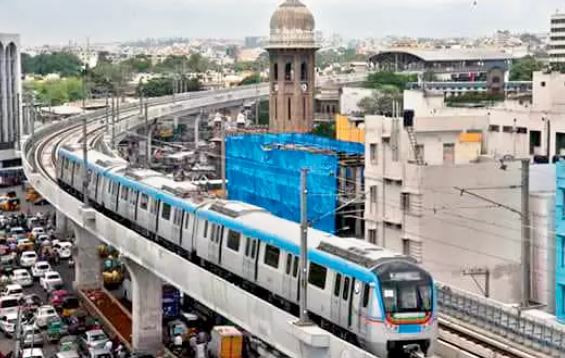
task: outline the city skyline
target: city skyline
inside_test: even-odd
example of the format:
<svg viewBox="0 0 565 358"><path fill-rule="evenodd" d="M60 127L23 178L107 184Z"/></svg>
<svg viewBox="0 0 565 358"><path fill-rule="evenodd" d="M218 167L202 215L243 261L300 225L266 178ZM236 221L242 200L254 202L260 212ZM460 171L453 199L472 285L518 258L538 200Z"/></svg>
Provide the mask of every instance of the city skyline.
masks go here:
<svg viewBox="0 0 565 358"><path fill-rule="evenodd" d="M87 36L93 42L108 42L137 40L147 38L181 37L196 38L242 38L246 36L263 36L268 34L268 20L273 10L281 1L269 0L211 0L204 2L193 0L124 0L118 1L106 0L79 2L68 0L28 0L24 2L0 0L3 9L0 18L4 32L18 33L22 34L22 43L26 45L63 44L69 41L83 41ZM565 9L565 5L557 0L429 0L425 2L413 0L385 0L378 2L368 2L364 0L351 0L346 2L337 0L303 0L313 13L317 21L317 29L327 34L338 33L348 38L383 37L389 35L424 37L478 36L491 34L498 30L509 30L515 32L549 32L549 16L559 8ZM241 21L235 16L245 14Z"/></svg>

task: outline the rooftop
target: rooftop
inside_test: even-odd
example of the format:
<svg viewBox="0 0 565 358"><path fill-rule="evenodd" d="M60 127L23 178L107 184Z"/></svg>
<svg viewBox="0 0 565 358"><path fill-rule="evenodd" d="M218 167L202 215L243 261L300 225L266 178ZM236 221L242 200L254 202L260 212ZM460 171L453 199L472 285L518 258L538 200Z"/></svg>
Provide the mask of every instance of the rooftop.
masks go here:
<svg viewBox="0 0 565 358"><path fill-rule="evenodd" d="M403 48L391 48L378 53L372 57L377 57L382 55L389 54L399 53L412 55L421 59L427 62L437 62L460 61L493 60L509 60L514 58L513 54L506 53L502 51L494 49L425 49Z"/></svg>

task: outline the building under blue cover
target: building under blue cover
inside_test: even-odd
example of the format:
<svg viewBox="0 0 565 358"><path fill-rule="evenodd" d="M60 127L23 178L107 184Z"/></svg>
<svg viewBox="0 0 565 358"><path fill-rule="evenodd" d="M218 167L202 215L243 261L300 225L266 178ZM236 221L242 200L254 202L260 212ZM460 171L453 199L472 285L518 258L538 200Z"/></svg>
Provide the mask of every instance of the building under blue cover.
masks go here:
<svg viewBox="0 0 565 358"><path fill-rule="evenodd" d="M252 134L229 136L226 140L226 174L228 181L228 195L230 200L239 200L265 208L274 214L296 222L300 222L300 168L309 168L308 183L308 217L312 227L328 232L347 231L351 234L362 235L363 231L354 213L362 209L364 199L362 193L363 183L362 178L364 149L363 144L333 140L308 134ZM352 214L337 218L336 212L338 208Z"/></svg>
<svg viewBox="0 0 565 358"><path fill-rule="evenodd" d="M565 201L565 161L560 161L556 163L556 173L557 181L556 186L555 209L555 230L556 234L555 239L555 267L555 314L560 321L565 321Z"/></svg>

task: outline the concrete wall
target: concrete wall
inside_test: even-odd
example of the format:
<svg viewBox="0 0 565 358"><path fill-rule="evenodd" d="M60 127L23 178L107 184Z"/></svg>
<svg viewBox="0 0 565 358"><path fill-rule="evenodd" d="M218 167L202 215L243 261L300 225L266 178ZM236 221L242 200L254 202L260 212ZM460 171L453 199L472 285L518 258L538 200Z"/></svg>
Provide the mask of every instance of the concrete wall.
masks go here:
<svg viewBox="0 0 565 358"><path fill-rule="evenodd" d="M364 122L359 122L351 121L348 116L338 114L336 117L336 140L364 143L365 139Z"/></svg>

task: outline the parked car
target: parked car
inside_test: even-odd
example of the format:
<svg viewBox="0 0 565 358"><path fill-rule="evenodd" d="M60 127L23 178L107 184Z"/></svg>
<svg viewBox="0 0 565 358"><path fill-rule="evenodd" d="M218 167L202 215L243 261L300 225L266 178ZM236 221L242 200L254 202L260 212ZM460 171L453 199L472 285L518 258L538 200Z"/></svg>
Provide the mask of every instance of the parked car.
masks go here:
<svg viewBox="0 0 565 358"><path fill-rule="evenodd" d="M38 261L32 266L31 270L33 278L36 279L43 277L46 272L51 271L51 267L49 263L46 261Z"/></svg>
<svg viewBox="0 0 565 358"><path fill-rule="evenodd" d="M44 342L44 336L40 328L33 324L27 324L22 327L22 343L24 347L32 347L43 346Z"/></svg>
<svg viewBox="0 0 565 358"><path fill-rule="evenodd" d="M44 354L42 349L40 348L26 348L28 349L23 349L20 354L20 357L23 358L44 358Z"/></svg>
<svg viewBox="0 0 565 358"><path fill-rule="evenodd" d="M71 294L67 290L61 289L60 290L56 290L52 291L48 294L48 300L49 304L53 306L57 309L62 306L65 297L70 295Z"/></svg>
<svg viewBox="0 0 565 358"><path fill-rule="evenodd" d="M34 227L31 232L30 237L32 240L36 240L40 235L44 235L46 234L44 228L42 227Z"/></svg>
<svg viewBox="0 0 565 358"><path fill-rule="evenodd" d="M98 349L103 349L106 343L109 339L105 333L99 329L94 330L90 330L82 334L80 340L80 344L83 350L87 352L91 350Z"/></svg>
<svg viewBox="0 0 565 358"><path fill-rule="evenodd" d="M49 271L44 274L44 276L40 278L40 284L43 289L48 292L52 292L51 291L60 289L63 285L63 281L61 277L58 272L54 271Z"/></svg>
<svg viewBox="0 0 565 358"><path fill-rule="evenodd" d="M16 283L21 285L21 286L25 287L33 285L33 281L31 276L27 270L25 269L16 269L15 271L14 269L10 278L12 282L12 283Z"/></svg>
<svg viewBox="0 0 565 358"><path fill-rule="evenodd" d="M72 243L65 241L61 242L54 243L54 247L58 254L61 259L67 259L71 257L72 255Z"/></svg>
<svg viewBox="0 0 565 358"><path fill-rule="evenodd" d="M38 308L34 317L35 321L35 323L38 327L43 328L47 326L50 320L55 319L60 319L60 318L55 309L53 306L45 305Z"/></svg>
<svg viewBox="0 0 565 358"><path fill-rule="evenodd" d="M15 226L17 227L12 227L10 230L10 235L16 239L16 240L19 238L24 238L25 236L25 230L20 226Z"/></svg>
<svg viewBox="0 0 565 358"><path fill-rule="evenodd" d="M0 316L4 316L9 314L12 313L17 313L20 305L20 301L17 297L9 296L1 296L0 299Z"/></svg>
<svg viewBox="0 0 565 358"><path fill-rule="evenodd" d="M28 268L33 266L37 261L37 255L35 251L23 251L20 257L20 266Z"/></svg>
<svg viewBox="0 0 565 358"><path fill-rule="evenodd" d="M112 354L108 349L104 348L99 348L95 349L91 349L87 357L92 358L112 358Z"/></svg>
<svg viewBox="0 0 565 358"><path fill-rule="evenodd" d="M40 297L38 295L34 294L24 295L21 301L22 305L23 305L28 309L32 311L34 311L42 305L42 301Z"/></svg>
<svg viewBox="0 0 565 358"><path fill-rule="evenodd" d="M10 313L8 314L0 317L0 329L3 333L4 335L8 337L12 337L15 331L16 326L17 324L18 314L16 313Z"/></svg>
<svg viewBox="0 0 565 358"><path fill-rule="evenodd" d="M8 284L0 293L1 295L6 296L12 296L16 297L20 300L23 296L23 289L21 285L19 284Z"/></svg>

